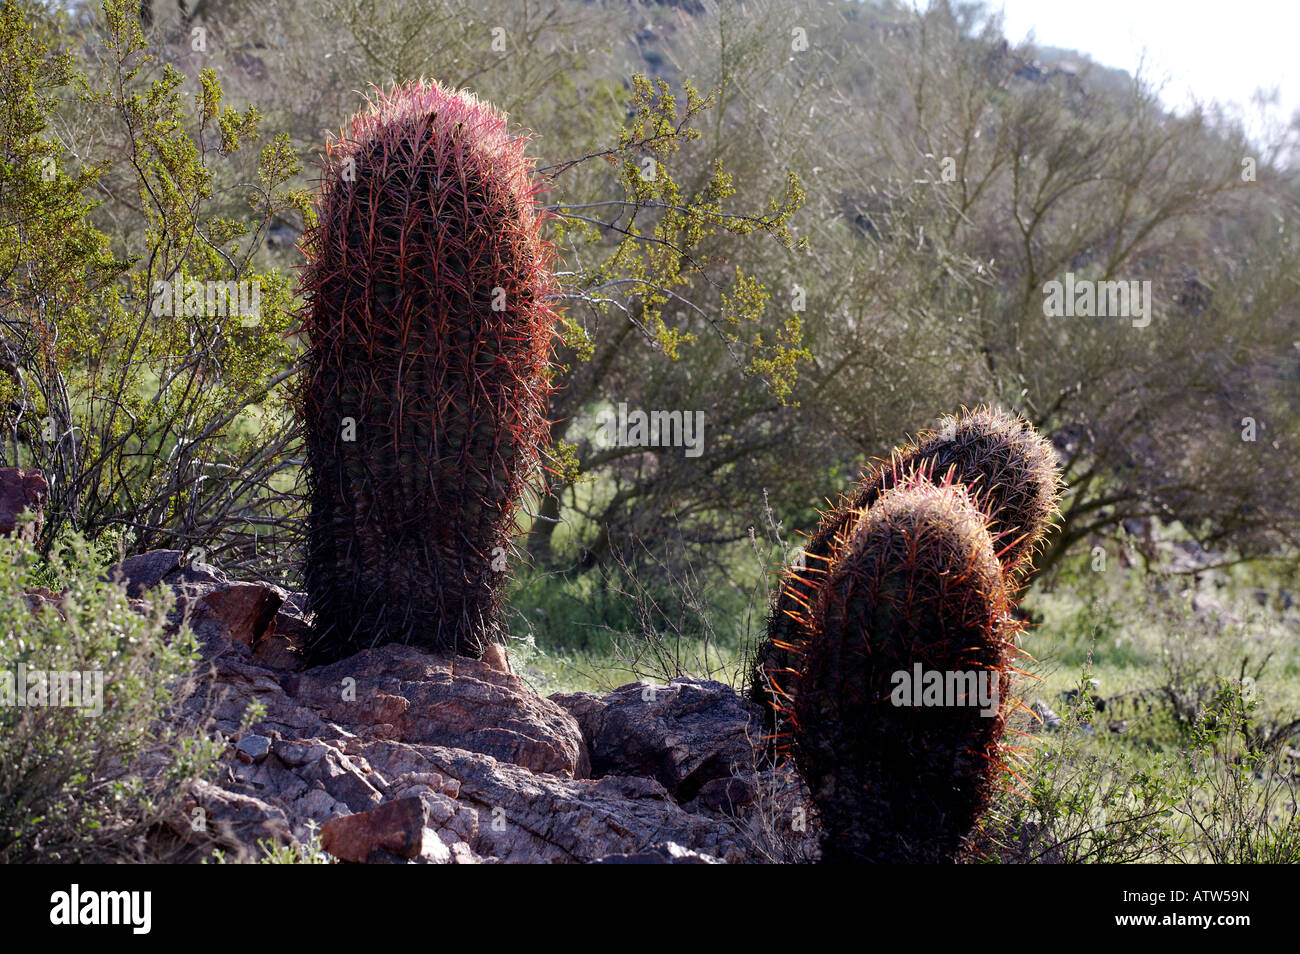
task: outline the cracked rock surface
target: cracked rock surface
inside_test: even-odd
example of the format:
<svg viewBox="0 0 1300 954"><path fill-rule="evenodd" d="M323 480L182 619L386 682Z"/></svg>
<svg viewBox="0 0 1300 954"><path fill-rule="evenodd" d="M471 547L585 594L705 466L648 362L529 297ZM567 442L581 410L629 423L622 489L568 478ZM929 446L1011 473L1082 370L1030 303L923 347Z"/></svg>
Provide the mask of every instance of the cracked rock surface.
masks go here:
<svg viewBox="0 0 1300 954"><path fill-rule="evenodd" d="M177 614L186 613L202 647L199 687L184 706L229 742L216 777L193 787L183 815L166 823L177 837L193 845L196 860L216 847L245 860L260 857L262 844L302 845L316 826L324 849L339 860L357 863L704 863L778 860L774 842L815 843L804 791L788 773L756 764L758 712L725 684L677 678L667 686L633 683L603 697L582 692L543 698L512 672L504 648L479 661L400 645L379 646L326 666L303 670L301 647L308 628L302 596L266 584L235 581L205 564L182 565L180 551L152 551L108 571L138 600L156 587L171 586L178 596ZM256 700L266 712L254 725L240 728L246 708Z"/></svg>

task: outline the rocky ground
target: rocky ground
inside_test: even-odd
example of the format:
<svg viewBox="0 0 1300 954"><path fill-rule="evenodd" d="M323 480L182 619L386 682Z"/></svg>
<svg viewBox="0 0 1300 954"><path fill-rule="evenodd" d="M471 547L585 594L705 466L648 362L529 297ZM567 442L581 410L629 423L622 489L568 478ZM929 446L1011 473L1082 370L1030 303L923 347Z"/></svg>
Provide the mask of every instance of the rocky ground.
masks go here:
<svg viewBox="0 0 1300 954"><path fill-rule="evenodd" d="M143 601L157 587L172 587L178 598L176 624L183 614L200 639L204 659L199 686L185 706L229 742L215 778L192 789L186 813L171 825L196 860L218 847L239 858L261 857L260 841L293 846L305 843L315 822L325 851L342 861L376 863L580 862L729 863L808 859L813 853L815 820L794 776L763 764L759 712L724 684L685 677L664 685L636 682L605 696L577 693L541 697L512 672L505 650L497 646L481 661L396 645L379 646L330 665L304 670L301 649L307 629L302 596L265 584L238 581L205 564L183 565L181 551L163 550L132 557L108 572ZM256 700L266 714L247 731L240 728L245 709Z"/></svg>

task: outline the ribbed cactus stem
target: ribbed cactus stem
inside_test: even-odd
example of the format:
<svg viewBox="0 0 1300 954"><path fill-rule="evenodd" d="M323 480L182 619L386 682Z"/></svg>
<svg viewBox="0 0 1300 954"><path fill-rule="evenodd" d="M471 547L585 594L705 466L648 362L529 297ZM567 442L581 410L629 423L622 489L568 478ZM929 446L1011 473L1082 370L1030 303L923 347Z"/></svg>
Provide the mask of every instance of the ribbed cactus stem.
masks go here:
<svg viewBox="0 0 1300 954"><path fill-rule="evenodd" d="M312 653L317 660L335 659L375 644L397 642L477 656L498 634L503 578L501 556L509 545L515 509L525 485L536 473L547 430L548 362L554 330L552 250L542 237L535 178L524 138L510 134L505 115L464 92L422 82L380 92L326 147L316 225L304 236L307 360L300 397L311 505L306 572L310 608L316 613Z"/></svg>
<svg viewBox="0 0 1300 954"><path fill-rule="evenodd" d="M916 441L896 449L889 460L869 472L824 519L804 549L806 566L813 570L824 568L837 535L843 535L861 511L871 506L883 493L920 473L936 483L948 479L963 486L977 506L986 516L1002 567L1016 582L1023 582L1031 570L1033 554L1042 542L1058 506L1060 477L1055 450L1024 419L993 408L982 407L947 418L939 429L922 434ZM766 708L769 729L777 734L777 750L785 743L776 715L778 709L789 706L797 691L798 675L794 657L786 647L804 638L799 621L802 607L809 605L814 592L804 581L817 579L817 573L786 572L774 600L768 622L768 639L758 647L751 671L750 698Z"/></svg>
<svg viewBox="0 0 1300 954"><path fill-rule="evenodd" d="M829 569L808 584L815 595L797 652L802 679L791 709L794 755L821 817L823 861L935 862L955 859L1001 772L1000 743L1010 696L1009 670L1018 625L1010 614L1011 594L984 515L962 487L917 476L884 493L832 540ZM899 704L900 687L923 674L961 692L925 698L923 705Z"/></svg>

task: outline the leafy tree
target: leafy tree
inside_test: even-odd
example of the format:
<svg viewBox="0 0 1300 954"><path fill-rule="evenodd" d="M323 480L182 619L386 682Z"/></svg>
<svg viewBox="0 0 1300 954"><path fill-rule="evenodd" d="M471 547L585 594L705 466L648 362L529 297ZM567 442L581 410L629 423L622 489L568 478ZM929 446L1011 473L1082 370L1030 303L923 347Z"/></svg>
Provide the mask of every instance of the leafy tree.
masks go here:
<svg viewBox="0 0 1300 954"><path fill-rule="evenodd" d="M230 553L232 560L253 560L258 522L273 521L276 506L287 506L288 437L282 383L290 373L291 278L275 269L259 270L252 261L271 220L289 207L306 213L306 193L285 187L300 166L283 136L262 146L253 181L240 187L243 209L237 217L212 212L214 168L258 138L259 113L222 105L222 87L209 70L189 89L179 71L154 64L130 4L109 0L93 32L100 58L88 73L53 48L69 20L4 0L1 75L10 108L0 116L0 313L8 362L2 411L4 463L40 467L52 486L46 544L68 525L91 536L113 528L139 549L166 545Z"/></svg>

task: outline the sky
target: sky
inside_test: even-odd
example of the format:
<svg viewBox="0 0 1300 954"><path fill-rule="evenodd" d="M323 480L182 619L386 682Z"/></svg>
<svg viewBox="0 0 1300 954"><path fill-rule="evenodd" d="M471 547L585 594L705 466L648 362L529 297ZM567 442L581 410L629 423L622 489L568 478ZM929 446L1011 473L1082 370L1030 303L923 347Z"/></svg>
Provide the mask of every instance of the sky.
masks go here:
<svg viewBox="0 0 1300 954"><path fill-rule="evenodd" d="M1258 132L1259 124L1250 120L1251 99L1256 87L1279 88L1279 102L1269 118L1285 124L1300 107L1300 0L989 0L989 7L1004 13L1004 32L1014 45L1034 32L1036 44L1079 50L1103 65L1135 72L1145 53L1145 72L1156 85L1166 82L1161 94L1167 106L1179 112L1189 104L1191 97L1236 104L1246 109L1247 131Z"/></svg>

